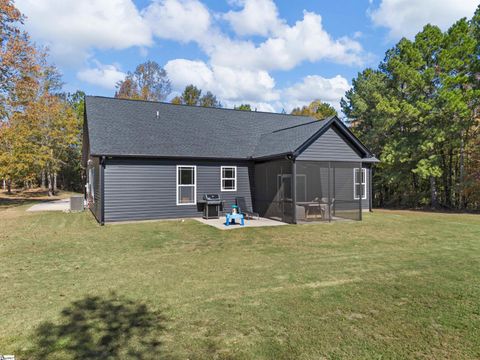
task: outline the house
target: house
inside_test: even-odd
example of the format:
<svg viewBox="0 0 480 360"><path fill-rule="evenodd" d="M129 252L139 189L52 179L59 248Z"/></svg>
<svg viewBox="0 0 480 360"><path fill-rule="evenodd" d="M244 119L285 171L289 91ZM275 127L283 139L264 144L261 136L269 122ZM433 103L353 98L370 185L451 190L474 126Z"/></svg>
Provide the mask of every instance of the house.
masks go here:
<svg viewBox="0 0 480 360"><path fill-rule="evenodd" d="M371 210L371 191L372 164L378 161L336 116L320 121L307 117L281 114L198 107L155 102L87 96L85 102L83 153L83 164L87 170L86 195L92 212L99 223L134 220L198 217L202 215L203 195L207 193L219 193L228 210L235 202L235 198L240 196L246 199L247 205L262 216L291 223L314 220L351 219L361 220L362 210Z"/></svg>

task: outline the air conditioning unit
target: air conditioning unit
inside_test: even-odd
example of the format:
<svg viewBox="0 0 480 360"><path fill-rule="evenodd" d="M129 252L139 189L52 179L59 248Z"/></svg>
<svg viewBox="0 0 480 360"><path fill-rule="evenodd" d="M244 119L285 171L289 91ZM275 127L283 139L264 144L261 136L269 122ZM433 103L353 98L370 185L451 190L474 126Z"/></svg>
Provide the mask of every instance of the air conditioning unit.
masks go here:
<svg viewBox="0 0 480 360"><path fill-rule="evenodd" d="M74 212L79 211L83 211L84 209L84 197L82 196L73 196L71 197L70 198L70 211Z"/></svg>

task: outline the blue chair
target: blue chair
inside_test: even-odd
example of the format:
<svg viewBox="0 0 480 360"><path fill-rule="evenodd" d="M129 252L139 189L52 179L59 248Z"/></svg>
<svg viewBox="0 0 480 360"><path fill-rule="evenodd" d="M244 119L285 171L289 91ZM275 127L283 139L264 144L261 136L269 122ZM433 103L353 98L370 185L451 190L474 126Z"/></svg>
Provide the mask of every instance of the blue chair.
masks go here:
<svg viewBox="0 0 480 360"><path fill-rule="evenodd" d="M237 219L241 220L240 221L241 226L244 226L244 215L238 212L238 206L234 205L232 207L232 213L227 213L226 215L226 219L225 226L229 226L236 223L235 220ZM233 209L237 209L237 213L233 213Z"/></svg>

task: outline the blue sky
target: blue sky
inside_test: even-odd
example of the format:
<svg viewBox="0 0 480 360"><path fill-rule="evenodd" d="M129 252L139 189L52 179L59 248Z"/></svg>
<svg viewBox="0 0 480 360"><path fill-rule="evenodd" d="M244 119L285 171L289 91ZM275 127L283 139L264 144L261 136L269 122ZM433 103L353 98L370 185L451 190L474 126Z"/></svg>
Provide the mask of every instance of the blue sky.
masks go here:
<svg viewBox="0 0 480 360"><path fill-rule="evenodd" d="M277 111L303 105L317 98L330 103L338 109L339 101L358 72L367 67L375 67L382 59L386 50L394 45L402 36L411 37L427 23L433 23L445 29L462 16L471 17L478 3L471 0L341 0L334 1L274 0L87 0L80 1L59 0L17 0L16 4L27 17L26 26L33 40L50 48L50 58L62 71L66 91L84 90L87 94L113 96L116 82L143 61L154 60L166 69L174 87L170 98L191 82L205 91L212 90L226 107L248 102L260 110Z"/></svg>

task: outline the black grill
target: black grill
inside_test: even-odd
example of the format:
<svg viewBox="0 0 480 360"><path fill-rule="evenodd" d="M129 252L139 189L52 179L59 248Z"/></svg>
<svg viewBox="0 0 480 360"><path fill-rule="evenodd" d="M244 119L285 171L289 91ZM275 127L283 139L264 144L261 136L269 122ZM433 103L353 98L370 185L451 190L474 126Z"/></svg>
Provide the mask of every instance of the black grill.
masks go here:
<svg viewBox="0 0 480 360"><path fill-rule="evenodd" d="M207 219L218 218L219 218L220 214L221 208L223 204L222 200L219 194L205 194L203 195L204 205L203 218Z"/></svg>

